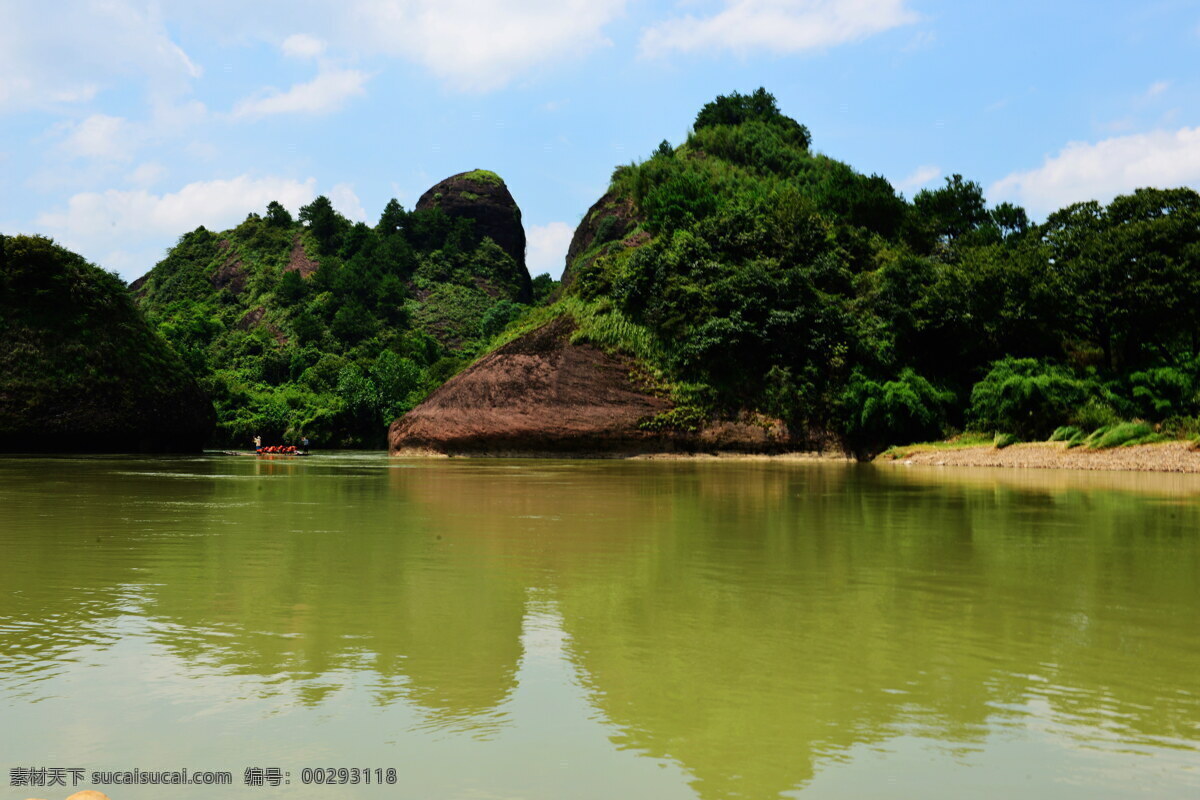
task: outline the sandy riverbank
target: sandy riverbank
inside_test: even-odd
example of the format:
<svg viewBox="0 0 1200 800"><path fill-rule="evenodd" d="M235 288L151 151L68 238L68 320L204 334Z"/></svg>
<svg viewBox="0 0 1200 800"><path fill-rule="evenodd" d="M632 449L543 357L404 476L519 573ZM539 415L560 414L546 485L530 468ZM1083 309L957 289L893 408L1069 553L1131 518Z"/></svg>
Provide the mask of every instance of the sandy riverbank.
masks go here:
<svg viewBox="0 0 1200 800"><path fill-rule="evenodd" d="M921 450L915 449L894 460L882 456L879 461L900 464L977 467L1004 467L1017 468L1200 473L1200 453L1188 442L1172 442L1097 450L1080 447L1068 449L1064 443L1020 443L999 450L990 445L969 447Z"/></svg>

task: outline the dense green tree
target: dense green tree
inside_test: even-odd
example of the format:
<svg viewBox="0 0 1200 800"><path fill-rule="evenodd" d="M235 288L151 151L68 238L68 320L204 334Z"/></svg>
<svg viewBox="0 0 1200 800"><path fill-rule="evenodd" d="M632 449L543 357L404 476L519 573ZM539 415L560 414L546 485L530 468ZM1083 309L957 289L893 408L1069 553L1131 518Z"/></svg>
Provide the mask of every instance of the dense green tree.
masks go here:
<svg viewBox="0 0 1200 800"><path fill-rule="evenodd" d="M534 304L541 304L547 300L558 284L548 273L542 273L532 279L532 299Z"/></svg>
<svg viewBox="0 0 1200 800"><path fill-rule="evenodd" d="M854 372L841 398L846 436L852 447L864 453L873 453L890 443L919 441L941 437L947 421L947 411L955 399L953 393L939 389L909 368L904 368L894 380L876 381L868 378L860 371Z"/></svg>
<svg viewBox="0 0 1200 800"><path fill-rule="evenodd" d="M1103 389L1095 380L1078 377L1065 367L1033 359L1006 358L993 364L985 377L972 389L969 415L973 424L982 430L1014 433L1023 438L1047 438L1053 430L1074 420L1073 413L1090 400L1103 398Z"/></svg>
<svg viewBox="0 0 1200 800"><path fill-rule="evenodd" d="M407 213L395 198L389 200L381 214L376 230L380 235L386 236L403 232L407 219Z"/></svg>
<svg viewBox="0 0 1200 800"><path fill-rule="evenodd" d="M286 208L276 201L271 201L267 207L266 220L269 226L280 228L290 228L293 224L293 218Z"/></svg>
<svg viewBox="0 0 1200 800"><path fill-rule="evenodd" d="M378 327L378 322L364 305L357 301L351 301L340 307L334 316L330 329L333 334L343 341L349 344L354 344L374 334Z"/></svg>
<svg viewBox="0 0 1200 800"><path fill-rule="evenodd" d="M785 131L791 144L806 150L810 143L810 136L807 128L781 113L777 105L775 97L761 87L747 96L735 91L726 96L720 96L703 107L696 117L693 127L696 131L709 127L720 125L735 126L752 121L764 122L777 126Z"/></svg>
<svg viewBox="0 0 1200 800"><path fill-rule="evenodd" d="M308 295L308 287L298 271L287 271L282 276L276 288L276 294L280 301L289 306L298 304Z"/></svg>
<svg viewBox="0 0 1200 800"><path fill-rule="evenodd" d="M401 356L390 350L384 350L371 366L370 377L378 392L378 412L381 425L386 425L413 407L416 396L423 382L424 376L423 370L413 360Z"/></svg>
<svg viewBox="0 0 1200 800"><path fill-rule="evenodd" d="M519 318L524 312L524 307L517 303L505 300L501 300L490 308L484 315L480 326L482 338L490 338L501 332L512 322Z"/></svg>
<svg viewBox="0 0 1200 800"><path fill-rule="evenodd" d="M1049 265L1048 276L1064 294L1072 298L1074 336L1095 344L1103 354L1103 362L1109 369L1134 369L1154 363L1192 357L1200 352L1200 195L1189 189L1165 190L1145 189L1115 199L1106 209L1094 202L1075 204L1051 215L1040 231Z"/></svg>
<svg viewBox="0 0 1200 800"><path fill-rule="evenodd" d="M913 199L914 209L927 226L935 238L944 242L954 241L990 222L982 188L977 182L964 180L959 173L946 178L946 185L937 189L920 191Z"/></svg>
<svg viewBox="0 0 1200 800"><path fill-rule="evenodd" d="M302 223L306 224L324 254L335 254L340 247L342 231L347 227L346 220L337 213L329 199L323 195L318 197L311 203L302 207L300 211L299 218Z"/></svg>
<svg viewBox="0 0 1200 800"><path fill-rule="evenodd" d="M990 217L992 222L1000 232L1004 240L1023 235L1028 231L1030 224L1026 211L1020 207L1006 202L998 205L989 212Z"/></svg>

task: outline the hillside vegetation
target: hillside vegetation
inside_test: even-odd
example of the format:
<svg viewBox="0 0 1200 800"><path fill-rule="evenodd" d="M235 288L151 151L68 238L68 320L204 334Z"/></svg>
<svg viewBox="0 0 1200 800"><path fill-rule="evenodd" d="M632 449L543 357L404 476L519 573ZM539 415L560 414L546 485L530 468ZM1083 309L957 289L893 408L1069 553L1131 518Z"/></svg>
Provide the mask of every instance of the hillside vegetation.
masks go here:
<svg viewBox="0 0 1200 800"><path fill-rule="evenodd" d="M135 307L120 279L45 238L33 236L0 236L0 407L0 450L11 452L183 451L200 449L212 431L214 414L206 397L176 353L146 323Z"/></svg>
<svg viewBox="0 0 1200 800"><path fill-rule="evenodd" d="M436 207L408 212L392 199L374 226L349 222L323 196L301 210L298 220L276 202L231 230L215 233L201 227L183 236L162 262L133 287L145 314L199 378L213 400L217 415L216 444L245 446L256 433L270 443L307 437L323 447L381 447L389 424L473 358L508 323L554 287L547 275L531 282L523 264L478 230L474 220ZM477 170L487 188L503 183L495 174ZM505 213L520 227L515 205Z"/></svg>
<svg viewBox="0 0 1200 800"><path fill-rule="evenodd" d="M686 141L675 148L664 141L648 160L617 168L608 191L588 213L576 233L563 282L565 298L588 308L592 327L623 332L611 346L642 356L674 393L678 416L707 420L753 409L784 419L796 429L833 431L860 454L969 429L1042 439L1066 424L1088 431L1136 418L1174 435L1196 433L1200 403L1200 195L1189 189L1142 189L1104 205L1092 202L1073 204L1034 226L1023 210L1008 203L989 206L979 185L956 175L906 201L881 176L864 174L812 150L809 130L780 112L772 96L762 91L719 97L701 110ZM595 320L607 314L620 322L606 327Z"/></svg>

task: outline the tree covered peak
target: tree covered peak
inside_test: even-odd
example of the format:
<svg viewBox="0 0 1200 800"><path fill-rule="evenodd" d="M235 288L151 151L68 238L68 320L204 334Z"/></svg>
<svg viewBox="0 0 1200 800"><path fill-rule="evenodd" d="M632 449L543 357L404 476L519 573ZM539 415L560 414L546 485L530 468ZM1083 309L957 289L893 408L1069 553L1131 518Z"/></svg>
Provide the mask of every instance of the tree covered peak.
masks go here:
<svg viewBox="0 0 1200 800"><path fill-rule="evenodd" d="M728 95L720 95L714 100L706 104L697 115L692 128L696 131L719 125L739 125L749 122L758 122L772 125L783 131L790 143L803 149L809 148L811 138L807 127L780 112L775 97L761 86L752 93L744 95L736 91Z"/></svg>

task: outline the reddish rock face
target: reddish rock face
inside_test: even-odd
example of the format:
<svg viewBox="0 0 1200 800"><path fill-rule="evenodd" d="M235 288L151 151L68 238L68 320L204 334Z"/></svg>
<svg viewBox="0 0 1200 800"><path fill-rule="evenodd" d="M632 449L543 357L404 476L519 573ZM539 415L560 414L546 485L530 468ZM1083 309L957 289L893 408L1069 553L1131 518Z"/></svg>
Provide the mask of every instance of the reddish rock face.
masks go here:
<svg viewBox="0 0 1200 800"><path fill-rule="evenodd" d="M589 345L571 345L568 340L574 324L563 317L495 351L439 388L422 404L390 427L389 448L392 453L429 452L452 454L484 454L606 453L643 450L654 434L638 429L638 421L670 408L670 402L639 390L629 379L632 364Z"/></svg>
<svg viewBox="0 0 1200 800"><path fill-rule="evenodd" d="M389 432L390 454L614 456L673 451L718 450L758 452L780 451L791 445L786 427L747 421L717 422L696 433L642 430L639 423L672 408L669 400L649 393L630 378L635 366L629 359L606 353L591 345L569 343L574 324L569 318L561 317L486 356L435 391L425 402L391 425Z"/></svg>
<svg viewBox="0 0 1200 800"><path fill-rule="evenodd" d="M308 278L319 269L319 262L309 257L305 250L300 236L296 235L293 240L293 244L288 263L284 268L284 272L298 271L302 278Z"/></svg>
<svg viewBox="0 0 1200 800"><path fill-rule="evenodd" d="M520 210L504 182L492 173L477 170L472 172L458 174L445 179L422 194L415 207L417 211L439 208L452 218L467 218L474 221L476 231L483 236L489 237L516 262L518 273L512 277L519 288L517 300L528 303L532 296L531 280L525 262L526 237L522 224Z"/></svg>

